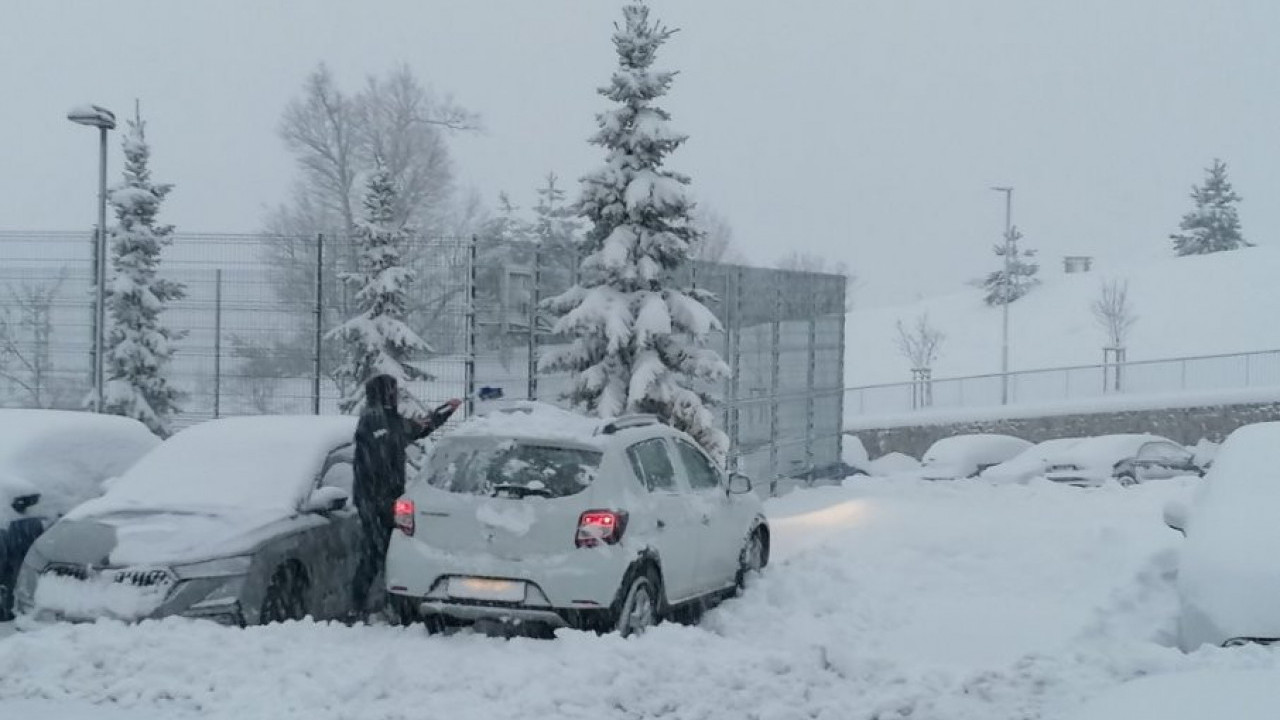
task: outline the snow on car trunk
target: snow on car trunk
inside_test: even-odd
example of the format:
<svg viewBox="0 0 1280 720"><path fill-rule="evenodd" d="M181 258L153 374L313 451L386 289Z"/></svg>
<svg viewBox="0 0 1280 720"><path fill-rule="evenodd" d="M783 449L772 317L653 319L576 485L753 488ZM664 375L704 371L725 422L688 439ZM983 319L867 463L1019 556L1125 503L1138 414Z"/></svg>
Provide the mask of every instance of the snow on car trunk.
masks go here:
<svg viewBox="0 0 1280 720"><path fill-rule="evenodd" d="M1011 436L995 434L969 434L940 439L931 446L922 459L922 475L930 479L952 479L969 477L988 467L1008 460L1031 446L1031 442Z"/></svg>

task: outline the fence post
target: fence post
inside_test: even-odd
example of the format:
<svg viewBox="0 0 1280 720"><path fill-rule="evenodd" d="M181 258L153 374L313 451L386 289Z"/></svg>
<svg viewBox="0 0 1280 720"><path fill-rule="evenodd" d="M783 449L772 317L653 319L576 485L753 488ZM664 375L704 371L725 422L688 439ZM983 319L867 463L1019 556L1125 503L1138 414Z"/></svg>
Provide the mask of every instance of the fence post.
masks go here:
<svg viewBox="0 0 1280 720"><path fill-rule="evenodd" d="M816 407L814 395L815 389L817 339L817 318L820 305L815 282L805 283L810 295L810 314L808 326L807 351L806 404L805 439L806 471L808 484L812 484L814 480L814 414Z"/></svg>
<svg viewBox="0 0 1280 720"><path fill-rule="evenodd" d="M527 396L529 400L536 400L538 392L537 363L538 359L538 329L539 307L541 299L541 279L542 247L539 241L534 242L532 283L528 324L528 342L527 353L528 361Z"/></svg>
<svg viewBox="0 0 1280 720"><path fill-rule="evenodd" d="M477 325L477 311L476 306L477 294L476 281L477 277L478 241L477 236L471 235L467 255L467 266L465 295L467 299L465 313L466 322L464 371L465 411L466 417L473 417L474 408Z"/></svg>
<svg viewBox="0 0 1280 720"><path fill-rule="evenodd" d="M222 306L222 283L223 271L218 267L215 271L215 307L214 330L214 355L213 416L216 420L220 416L221 376L221 370Z"/></svg>
<svg viewBox="0 0 1280 720"><path fill-rule="evenodd" d="M322 362L323 324L323 301L324 236L322 233L317 233L317 254L315 272L315 291L313 357L312 398L312 413L319 416L321 409L321 384Z"/></svg>
<svg viewBox="0 0 1280 720"><path fill-rule="evenodd" d="M776 494L777 483L780 476L778 469L778 426L780 405L778 395L781 367L781 344L782 287L774 277L774 309L771 333L771 350L772 354L770 400L771 413L770 424L770 459L771 495Z"/></svg>

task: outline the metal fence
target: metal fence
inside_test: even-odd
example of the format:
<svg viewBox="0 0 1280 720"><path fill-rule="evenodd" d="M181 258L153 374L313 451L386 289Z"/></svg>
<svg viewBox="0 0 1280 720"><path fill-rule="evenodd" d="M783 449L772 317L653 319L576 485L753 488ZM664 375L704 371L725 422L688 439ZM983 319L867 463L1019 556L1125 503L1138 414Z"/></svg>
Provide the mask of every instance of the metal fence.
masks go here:
<svg viewBox="0 0 1280 720"><path fill-rule="evenodd" d="M1280 386L1280 350L1187 357L1023 371L1009 373L1009 404L1027 405L1113 397L1223 391ZM971 408L1000 406L1002 375L997 374L931 380L927 382L929 393L921 393L921 383L898 383L849 388L846 398L846 410L850 416L869 416L904 413L926 408L919 398L932 398L927 408Z"/></svg>
<svg viewBox="0 0 1280 720"><path fill-rule="evenodd" d="M333 371L341 361L341 347L326 334L355 311L354 290L340 278L355 267L355 244L338 236L179 235L165 254L161 275L186 285L187 297L169 306L162 319L167 327L184 331L167 375L185 394L176 426L225 415L276 413L334 413L347 391ZM708 304L724 326L709 339L734 372L715 393L724 399L718 415L732 442L730 463L757 478L808 476L839 462L842 425L845 285L844 277L695 262L672 279L711 293ZM505 397L556 401L571 378L536 371L537 357L562 339L551 334L551 319L538 310L540 300L557 294L576 282L577 259L571 248L551 248L479 238L413 238L405 259L418 275L411 293L409 322L433 347L421 364L433 377L410 388L427 408L450 397L473 397L480 387L501 388ZM0 406L81 407L90 390L92 355L92 233L0 232Z"/></svg>

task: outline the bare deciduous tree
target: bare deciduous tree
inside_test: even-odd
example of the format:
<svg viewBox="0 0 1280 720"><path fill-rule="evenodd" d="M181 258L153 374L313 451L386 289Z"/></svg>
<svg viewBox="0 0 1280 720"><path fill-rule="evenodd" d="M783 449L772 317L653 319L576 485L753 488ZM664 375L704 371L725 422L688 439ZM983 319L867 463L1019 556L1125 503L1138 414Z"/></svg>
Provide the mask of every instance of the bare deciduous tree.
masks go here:
<svg viewBox="0 0 1280 720"><path fill-rule="evenodd" d="M918 316L913 324L909 327L900 319L896 322L897 338L897 345L900 352L911 364L913 370L931 369L938 356L946 335L931 325L927 312Z"/></svg>
<svg viewBox="0 0 1280 720"><path fill-rule="evenodd" d="M7 380L26 394L25 404L35 407L51 407L61 404L65 399L59 398L55 388L51 387L54 369L51 352L51 340L53 332L53 308L66 277L64 270L52 282L40 284L25 283L8 289L10 302L0 315L0 378Z"/></svg>
<svg viewBox="0 0 1280 720"><path fill-rule="evenodd" d="M719 263L730 263L741 264L745 262L745 258L735 245L733 229L726 218L704 203L699 203L693 213L693 222L702 234L692 254L693 259Z"/></svg>
<svg viewBox="0 0 1280 720"><path fill-rule="evenodd" d="M1107 336L1108 348L1124 348L1130 330L1137 319L1127 294L1128 282L1114 279L1103 281L1099 295L1091 307L1094 319Z"/></svg>
<svg viewBox="0 0 1280 720"><path fill-rule="evenodd" d="M851 310L853 306L853 291L857 278L846 263L842 261L833 261L821 255L800 251L795 251L781 258L774 264L777 269L804 272L843 275L846 279L846 288L845 307L846 311Z"/></svg>

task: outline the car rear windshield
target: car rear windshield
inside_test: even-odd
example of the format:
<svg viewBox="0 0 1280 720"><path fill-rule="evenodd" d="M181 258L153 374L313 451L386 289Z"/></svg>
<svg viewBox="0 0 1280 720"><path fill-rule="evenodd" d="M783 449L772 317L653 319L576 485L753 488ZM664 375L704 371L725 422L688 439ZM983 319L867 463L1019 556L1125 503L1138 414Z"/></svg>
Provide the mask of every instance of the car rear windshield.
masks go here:
<svg viewBox="0 0 1280 720"><path fill-rule="evenodd" d="M451 492L491 496L559 498L576 494L588 487L594 479L603 454L597 451L497 438L478 438L455 437L441 439L418 478L437 488Z"/></svg>

